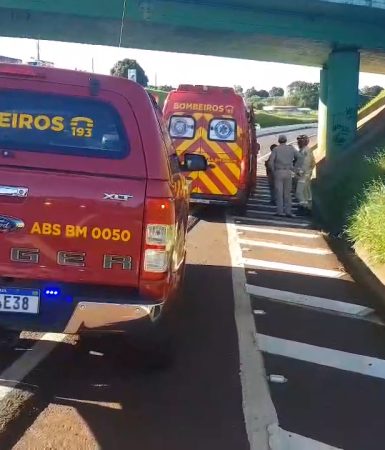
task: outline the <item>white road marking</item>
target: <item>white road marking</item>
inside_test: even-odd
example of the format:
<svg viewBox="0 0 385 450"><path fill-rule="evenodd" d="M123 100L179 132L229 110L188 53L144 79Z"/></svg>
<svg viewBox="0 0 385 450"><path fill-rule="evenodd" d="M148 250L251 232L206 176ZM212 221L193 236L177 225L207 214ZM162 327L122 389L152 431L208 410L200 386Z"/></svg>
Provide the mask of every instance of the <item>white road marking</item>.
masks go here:
<svg viewBox="0 0 385 450"><path fill-rule="evenodd" d="M269 205L270 206L273 208L276 208L276 206L271 204L270 201L271 201L269 196L269 198L260 198L256 199L256 198L249 197L249 200L247 201L255 203L261 206ZM298 202L292 201L292 206L294 207L298 206Z"/></svg>
<svg viewBox="0 0 385 450"><path fill-rule="evenodd" d="M257 187L252 191L255 193L260 193L261 191L265 191L269 193L270 193L270 188L268 183L264 184L260 184L255 186Z"/></svg>
<svg viewBox="0 0 385 450"><path fill-rule="evenodd" d="M258 210L257 208L253 208L247 207L246 211L248 212L261 214L263 215L274 216L276 213L276 211L274 211Z"/></svg>
<svg viewBox="0 0 385 450"><path fill-rule="evenodd" d="M246 291L251 295L257 296L273 300L284 302L291 304L338 312L340 313L358 316L364 316L375 312L374 310L368 307L364 306L331 299L307 295L287 291L277 290L274 289L246 284Z"/></svg>
<svg viewBox="0 0 385 450"><path fill-rule="evenodd" d="M258 215L274 216L276 215L276 211L268 211L261 209L257 208L253 208L252 205L247 205L247 207L246 212L249 213L260 214ZM298 218L297 216L296 218Z"/></svg>
<svg viewBox="0 0 385 450"><path fill-rule="evenodd" d="M259 233L271 234L287 236L303 238L312 239L322 238L321 234L312 233L298 232L282 230L270 228L265 228L257 226L237 225L236 226L237 230L249 231Z"/></svg>
<svg viewBox="0 0 385 450"><path fill-rule="evenodd" d="M123 410L122 404L117 402L110 402L100 401L100 399L96 400L81 399L68 397L58 396L54 396L55 400L59 400L60 401L89 405L100 407L107 408L115 410Z"/></svg>
<svg viewBox="0 0 385 450"><path fill-rule="evenodd" d="M259 188L258 191L257 191L252 195L256 196L269 195L270 197L270 189L266 187L267 188Z"/></svg>
<svg viewBox="0 0 385 450"><path fill-rule="evenodd" d="M331 278L340 278L344 276L345 272L338 270L334 270L317 268L308 266L303 266L272 261L261 260L257 259L248 258L244 258L243 261L246 266L250 266L262 269L268 269L288 272L322 277Z"/></svg>
<svg viewBox="0 0 385 450"><path fill-rule="evenodd" d="M25 353L0 374L0 401L10 394L13 390L37 365L52 352L56 345L64 340L66 336L65 334L53 333L45 333L32 348L31 351Z"/></svg>
<svg viewBox="0 0 385 450"><path fill-rule="evenodd" d="M234 313L238 336L240 364L240 373L243 401L243 409L247 433L251 450L272 450L269 441L274 440L279 430L277 415L270 394L267 382L262 355L258 348L256 340L256 330L249 296L245 290L246 277L242 260L242 253L239 245L235 225L227 220L228 243L232 266L232 278L234 297Z"/></svg>
<svg viewBox="0 0 385 450"><path fill-rule="evenodd" d="M376 378L385 379L385 360L358 354L351 353L333 349L321 347L262 334L257 334L257 341L259 349L270 354L278 355L307 362L364 375Z"/></svg>
<svg viewBox="0 0 385 450"><path fill-rule="evenodd" d="M338 448L303 436L280 429L279 437L280 443L280 448L286 450L344 450L339 448Z"/></svg>
<svg viewBox="0 0 385 450"><path fill-rule="evenodd" d="M270 198L270 194L264 193L251 193L251 197L255 197L258 198L262 197L266 198Z"/></svg>
<svg viewBox="0 0 385 450"><path fill-rule="evenodd" d="M262 241L246 239L239 239L239 243L243 245L247 245L261 247L276 249L309 254L320 255L328 255L333 253L330 249L322 248L312 248L299 246L291 245L280 243L266 241Z"/></svg>
<svg viewBox="0 0 385 450"><path fill-rule="evenodd" d="M308 227L311 225L310 222L304 222L300 221L290 222L283 220L277 220L266 218L266 219L250 217L234 216L234 218L237 224L241 224L243 222L241 221L246 221L258 223L270 223L275 225L279 225L283 227L285 226L300 227Z"/></svg>
<svg viewBox="0 0 385 450"><path fill-rule="evenodd" d="M276 211L276 206L271 204L270 201L264 202L257 200L253 199L249 199L247 203L247 206L252 207L257 210L266 210L264 209L272 210ZM298 205L292 205L292 209L295 210L299 209L298 208Z"/></svg>
<svg viewBox="0 0 385 450"><path fill-rule="evenodd" d="M270 154L270 152L268 152L268 153L264 155L257 158L257 161L262 161L268 158Z"/></svg>

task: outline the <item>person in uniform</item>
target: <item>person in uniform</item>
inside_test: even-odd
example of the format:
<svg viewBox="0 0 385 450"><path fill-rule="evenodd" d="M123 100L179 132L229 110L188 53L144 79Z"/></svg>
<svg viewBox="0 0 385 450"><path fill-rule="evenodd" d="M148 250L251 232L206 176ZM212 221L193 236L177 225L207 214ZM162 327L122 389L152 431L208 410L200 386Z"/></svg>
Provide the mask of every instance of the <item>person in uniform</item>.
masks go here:
<svg viewBox="0 0 385 450"><path fill-rule="evenodd" d="M316 163L313 152L309 147L309 137L306 135L300 135L297 139L299 150L299 156L295 165L295 173L297 178L296 197L299 203L299 212L306 215L310 214L312 201L311 184L311 176Z"/></svg>
<svg viewBox="0 0 385 450"><path fill-rule="evenodd" d="M277 215L282 217L286 214L287 217L294 217L292 213L291 191L292 189L292 179L294 168L294 162L297 158L298 152L292 145L287 144L287 137L284 135L280 135L278 139L279 145L273 149L269 162L269 168L274 174L275 197L277 208Z"/></svg>
<svg viewBox="0 0 385 450"><path fill-rule="evenodd" d="M274 174L272 170L270 168L270 163L271 153L270 154L269 157L266 161L265 164L267 177L269 186L270 194L270 203L275 206L275 195L274 178ZM272 144L270 147L270 153L271 151L272 152L275 147L277 147L277 144Z"/></svg>

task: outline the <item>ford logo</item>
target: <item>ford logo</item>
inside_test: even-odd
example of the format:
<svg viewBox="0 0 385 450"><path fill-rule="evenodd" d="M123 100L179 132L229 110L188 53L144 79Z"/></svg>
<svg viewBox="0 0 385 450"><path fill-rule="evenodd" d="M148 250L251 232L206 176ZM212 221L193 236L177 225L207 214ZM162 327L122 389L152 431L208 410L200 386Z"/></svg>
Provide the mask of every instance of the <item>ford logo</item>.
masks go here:
<svg viewBox="0 0 385 450"><path fill-rule="evenodd" d="M23 221L19 219L6 216L0 216L0 233L4 233L18 231L24 228L25 225Z"/></svg>

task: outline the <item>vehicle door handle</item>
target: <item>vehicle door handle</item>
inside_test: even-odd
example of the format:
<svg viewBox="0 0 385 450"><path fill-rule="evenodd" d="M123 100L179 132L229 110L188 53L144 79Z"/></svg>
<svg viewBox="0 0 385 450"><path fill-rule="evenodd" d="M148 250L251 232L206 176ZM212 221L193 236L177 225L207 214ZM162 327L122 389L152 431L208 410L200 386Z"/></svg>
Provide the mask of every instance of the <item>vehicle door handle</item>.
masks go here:
<svg viewBox="0 0 385 450"><path fill-rule="evenodd" d="M0 186L0 196L13 197L24 198L28 196L29 189L24 187L1 186Z"/></svg>

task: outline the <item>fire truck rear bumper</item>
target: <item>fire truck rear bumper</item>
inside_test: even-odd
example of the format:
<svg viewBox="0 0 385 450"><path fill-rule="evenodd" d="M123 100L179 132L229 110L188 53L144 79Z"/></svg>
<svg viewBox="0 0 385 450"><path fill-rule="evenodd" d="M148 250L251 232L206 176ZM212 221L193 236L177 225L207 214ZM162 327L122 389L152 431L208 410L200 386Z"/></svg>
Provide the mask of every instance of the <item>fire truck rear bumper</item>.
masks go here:
<svg viewBox="0 0 385 450"><path fill-rule="evenodd" d="M190 203L199 204L207 204L227 206L232 205L241 205L246 203L248 196L246 190L239 190L235 196L214 195L206 194L191 194Z"/></svg>

